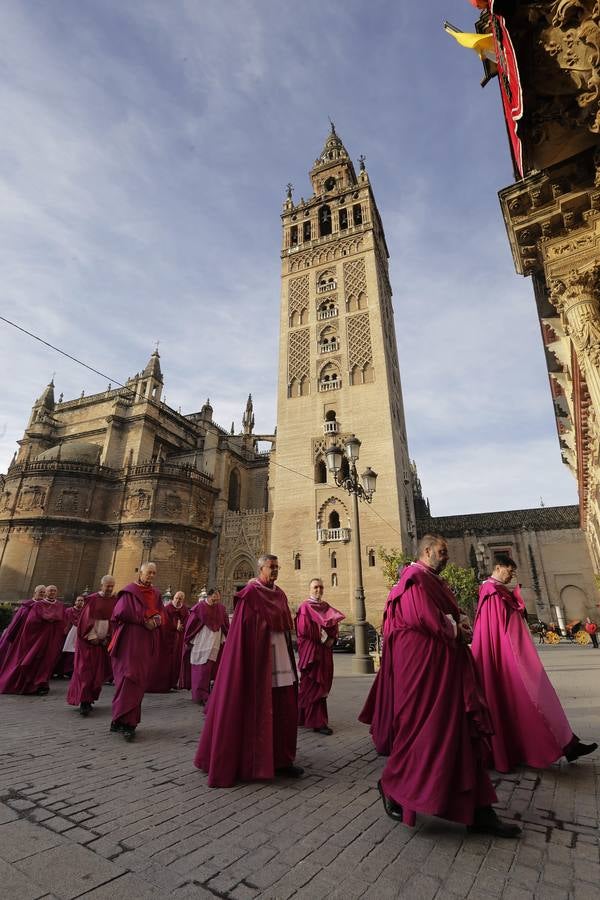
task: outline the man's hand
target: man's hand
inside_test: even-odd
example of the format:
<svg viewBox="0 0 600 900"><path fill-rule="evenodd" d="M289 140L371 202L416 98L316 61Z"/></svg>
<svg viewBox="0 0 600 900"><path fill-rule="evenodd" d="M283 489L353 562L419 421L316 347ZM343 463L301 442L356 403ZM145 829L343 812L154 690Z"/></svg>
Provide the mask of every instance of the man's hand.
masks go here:
<svg viewBox="0 0 600 900"><path fill-rule="evenodd" d="M473 632L470 620L468 616L462 613L459 620L459 630L460 640L464 643L469 644L472 642Z"/></svg>

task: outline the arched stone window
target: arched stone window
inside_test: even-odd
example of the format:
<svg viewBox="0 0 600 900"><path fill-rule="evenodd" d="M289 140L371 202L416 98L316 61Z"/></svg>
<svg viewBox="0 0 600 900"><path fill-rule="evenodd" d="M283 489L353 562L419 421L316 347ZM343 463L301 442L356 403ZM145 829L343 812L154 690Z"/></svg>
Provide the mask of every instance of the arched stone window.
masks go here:
<svg viewBox="0 0 600 900"><path fill-rule="evenodd" d="M240 480L238 471L234 468L230 474L229 478L228 499L228 509L234 511L239 511L240 507Z"/></svg>
<svg viewBox="0 0 600 900"><path fill-rule="evenodd" d="M297 552L294 556L294 570L299 571L301 570L301 554Z"/></svg>
<svg viewBox="0 0 600 900"><path fill-rule="evenodd" d="M318 216L319 226L319 233L320 237L330 235L332 232L332 220L330 207L326 204L319 208Z"/></svg>
<svg viewBox="0 0 600 900"><path fill-rule="evenodd" d="M331 568L333 569L337 568L337 556L335 552L332 552L331 555L330 559L331 563Z"/></svg>
<svg viewBox="0 0 600 900"><path fill-rule="evenodd" d="M338 587L338 576L336 572L332 572L331 577L331 586L334 587Z"/></svg>
<svg viewBox="0 0 600 900"><path fill-rule="evenodd" d="M323 484L327 483L327 467L325 462L323 459L319 459L315 466L315 483Z"/></svg>
<svg viewBox="0 0 600 900"><path fill-rule="evenodd" d="M375 567L376 563L376 561L375 552L373 548L370 548L368 552L368 563L369 567Z"/></svg>
<svg viewBox="0 0 600 900"><path fill-rule="evenodd" d="M328 529L340 529L340 520L339 513L335 509L330 512L328 519Z"/></svg>

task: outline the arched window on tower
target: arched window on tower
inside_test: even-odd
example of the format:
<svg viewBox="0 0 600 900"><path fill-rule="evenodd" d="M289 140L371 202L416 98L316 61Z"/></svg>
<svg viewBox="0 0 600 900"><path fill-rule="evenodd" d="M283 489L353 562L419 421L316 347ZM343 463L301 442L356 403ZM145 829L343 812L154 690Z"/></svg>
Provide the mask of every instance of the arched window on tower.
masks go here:
<svg viewBox="0 0 600 900"><path fill-rule="evenodd" d="M336 572L332 572L331 577L331 586L335 588L336 587L338 587L338 576Z"/></svg>
<svg viewBox="0 0 600 900"><path fill-rule="evenodd" d="M353 224L358 225L362 224L363 219L362 214L362 208L360 203L353 206Z"/></svg>
<svg viewBox="0 0 600 900"><path fill-rule="evenodd" d="M373 548L370 548L368 552L368 563L369 567L375 567L376 563L376 561L375 552Z"/></svg>
<svg viewBox="0 0 600 900"><path fill-rule="evenodd" d="M336 570L337 566L337 556L335 552L332 552L330 557L331 561L331 568Z"/></svg>
<svg viewBox="0 0 600 900"><path fill-rule="evenodd" d="M234 511L239 511L240 507L240 482L238 470L233 469L230 474L229 480L228 497L228 509Z"/></svg>
<svg viewBox="0 0 600 900"><path fill-rule="evenodd" d="M298 225L293 225L290 230L290 247L294 247L298 245Z"/></svg>
<svg viewBox="0 0 600 900"><path fill-rule="evenodd" d="M332 510L329 515L328 520L328 529L340 529L340 519L339 514L336 510Z"/></svg>
<svg viewBox="0 0 600 900"><path fill-rule="evenodd" d="M330 235L332 232L332 220L330 207L327 205L323 205L319 210L318 216L319 222L319 233L320 237Z"/></svg>
<svg viewBox="0 0 600 900"><path fill-rule="evenodd" d="M310 220L303 222L303 241L311 241L311 224Z"/></svg>
<svg viewBox="0 0 600 900"><path fill-rule="evenodd" d="M315 483L322 484L327 483L327 467L325 461L321 459L316 462L315 468Z"/></svg>
<svg viewBox="0 0 600 900"><path fill-rule="evenodd" d="M301 554L297 552L294 556L294 568L297 572L301 570Z"/></svg>

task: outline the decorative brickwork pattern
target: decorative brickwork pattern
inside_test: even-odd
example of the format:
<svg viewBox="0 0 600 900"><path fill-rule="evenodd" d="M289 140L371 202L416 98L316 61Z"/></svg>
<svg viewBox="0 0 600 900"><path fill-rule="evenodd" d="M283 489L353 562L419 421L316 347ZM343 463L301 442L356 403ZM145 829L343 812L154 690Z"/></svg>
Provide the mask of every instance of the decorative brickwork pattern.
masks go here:
<svg viewBox="0 0 600 900"><path fill-rule="evenodd" d="M299 381L304 377L309 377L310 365L310 336L309 329L307 328L300 331L291 332L289 336L288 357L288 383L291 383L294 378Z"/></svg>
<svg viewBox="0 0 600 900"><path fill-rule="evenodd" d="M348 363L350 369L356 365L363 367L368 363L372 363L372 350L369 320L369 313L362 313L349 317L347 323Z"/></svg>
<svg viewBox="0 0 600 900"><path fill-rule="evenodd" d="M290 318L296 312L300 314L303 309L307 309L309 304L309 276L305 275L290 280L289 284L288 303L288 314Z"/></svg>
<svg viewBox="0 0 600 900"><path fill-rule="evenodd" d="M345 299L347 304L351 296L357 297L361 293L366 294L367 288L364 258L350 261L344 263L343 268L344 285Z"/></svg>

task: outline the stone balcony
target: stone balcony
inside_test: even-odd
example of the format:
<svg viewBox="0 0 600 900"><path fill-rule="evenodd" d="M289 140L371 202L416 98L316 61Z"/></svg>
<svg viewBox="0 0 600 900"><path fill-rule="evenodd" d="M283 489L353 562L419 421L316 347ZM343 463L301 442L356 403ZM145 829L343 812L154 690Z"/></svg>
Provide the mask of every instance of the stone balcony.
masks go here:
<svg viewBox="0 0 600 900"><path fill-rule="evenodd" d="M351 528L317 528L317 539L320 543L335 542L346 542L350 541L351 533Z"/></svg>

